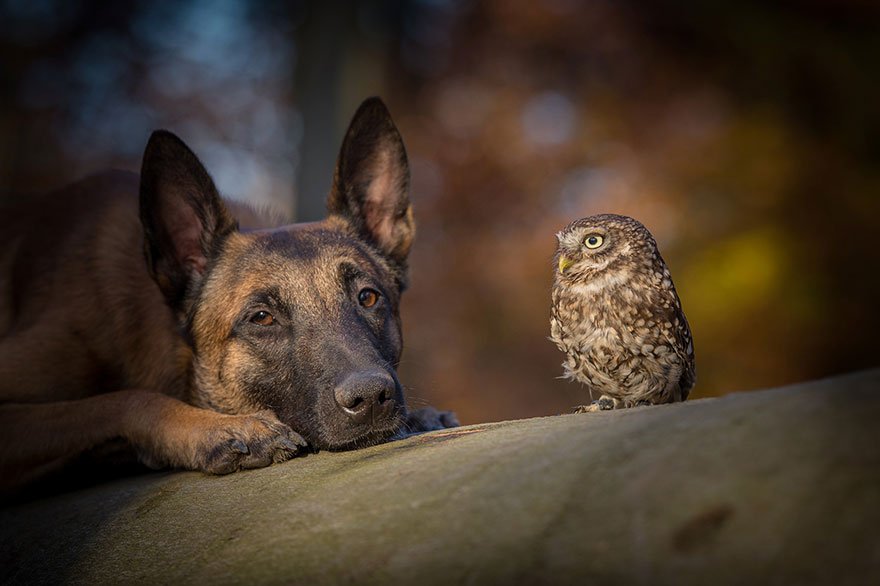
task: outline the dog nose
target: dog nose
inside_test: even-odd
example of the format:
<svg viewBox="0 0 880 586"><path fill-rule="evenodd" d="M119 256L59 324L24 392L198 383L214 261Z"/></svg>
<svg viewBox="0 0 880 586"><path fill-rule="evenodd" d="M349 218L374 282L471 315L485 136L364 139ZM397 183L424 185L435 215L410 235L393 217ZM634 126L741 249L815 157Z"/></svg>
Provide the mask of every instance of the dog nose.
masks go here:
<svg viewBox="0 0 880 586"><path fill-rule="evenodd" d="M386 414L393 409L395 402L394 398L397 391L397 385L391 376L384 373L359 373L347 377L334 391L336 402L350 419L357 423L363 423L377 418Z"/></svg>

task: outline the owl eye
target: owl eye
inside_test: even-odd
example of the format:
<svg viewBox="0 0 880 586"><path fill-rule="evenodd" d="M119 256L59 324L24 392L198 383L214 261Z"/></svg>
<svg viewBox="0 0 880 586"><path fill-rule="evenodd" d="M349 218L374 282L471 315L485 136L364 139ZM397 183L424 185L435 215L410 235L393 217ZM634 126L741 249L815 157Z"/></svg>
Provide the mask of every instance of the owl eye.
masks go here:
<svg viewBox="0 0 880 586"><path fill-rule="evenodd" d="M604 239L601 235L595 234L591 234L586 237L584 241L584 245L589 249L595 249L600 247L604 243Z"/></svg>

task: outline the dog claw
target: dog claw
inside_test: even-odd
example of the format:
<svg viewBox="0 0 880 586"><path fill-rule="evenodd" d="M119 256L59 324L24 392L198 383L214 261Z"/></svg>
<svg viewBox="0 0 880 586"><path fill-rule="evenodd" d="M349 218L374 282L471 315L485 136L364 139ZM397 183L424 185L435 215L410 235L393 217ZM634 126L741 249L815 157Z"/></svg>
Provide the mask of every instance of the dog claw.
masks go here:
<svg viewBox="0 0 880 586"><path fill-rule="evenodd" d="M440 413L440 420L442 425L446 428L459 427L460 423L455 413L450 411L445 411Z"/></svg>
<svg viewBox="0 0 880 586"><path fill-rule="evenodd" d="M295 453L308 444L301 437L295 438L285 438L287 437L281 439L280 443L282 447L290 451Z"/></svg>
<svg viewBox="0 0 880 586"><path fill-rule="evenodd" d="M426 407L408 412L404 427L409 432L403 434L404 437L410 433L416 433L444 429L450 427L457 427L459 424L457 418L453 412L447 411L439 411L432 407Z"/></svg>
<svg viewBox="0 0 880 586"><path fill-rule="evenodd" d="M231 449L235 452L246 455L250 453L250 451L246 443L239 439L234 439L230 445Z"/></svg>

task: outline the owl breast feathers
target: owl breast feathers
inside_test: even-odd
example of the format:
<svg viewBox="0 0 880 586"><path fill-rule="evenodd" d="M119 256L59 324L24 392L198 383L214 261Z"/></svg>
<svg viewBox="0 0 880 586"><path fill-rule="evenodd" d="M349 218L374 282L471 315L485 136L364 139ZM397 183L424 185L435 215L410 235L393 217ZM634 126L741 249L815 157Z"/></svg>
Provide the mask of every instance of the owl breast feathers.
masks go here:
<svg viewBox="0 0 880 586"><path fill-rule="evenodd" d="M578 219L557 234L558 243L551 309L551 338L565 355L564 375L585 384L592 396L599 394L599 400L591 406L578 410L593 410L684 401L695 383L694 351L691 333L668 269L650 232L640 222L625 216L607 214Z"/></svg>

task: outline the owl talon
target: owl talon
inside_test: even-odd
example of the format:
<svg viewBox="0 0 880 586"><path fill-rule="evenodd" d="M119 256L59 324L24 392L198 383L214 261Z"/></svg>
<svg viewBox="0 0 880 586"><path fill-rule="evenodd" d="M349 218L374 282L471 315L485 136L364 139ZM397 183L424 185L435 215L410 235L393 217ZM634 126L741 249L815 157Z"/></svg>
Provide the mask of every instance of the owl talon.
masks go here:
<svg viewBox="0 0 880 586"><path fill-rule="evenodd" d="M590 405L583 405L576 407L574 413L589 413L616 409L616 402L612 398L603 396L598 400L593 401Z"/></svg>
<svg viewBox="0 0 880 586"><path fill-rule="evenodd" d="M593 403L598 406L598 410L604 411L605 410L612 410L616 408L615 400L607 396L603 396L598 400Z"/></svg>

